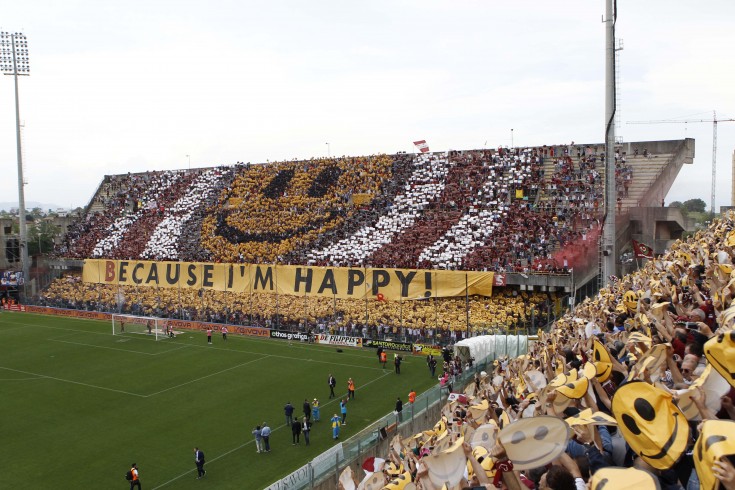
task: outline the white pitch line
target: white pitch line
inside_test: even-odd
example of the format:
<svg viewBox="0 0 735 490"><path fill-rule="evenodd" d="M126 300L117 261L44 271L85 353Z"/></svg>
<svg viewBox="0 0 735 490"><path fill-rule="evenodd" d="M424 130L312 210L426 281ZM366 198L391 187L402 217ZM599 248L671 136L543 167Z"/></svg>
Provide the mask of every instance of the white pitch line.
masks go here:
<svg viewBox="0 0 735 490"><path fill-rule="evenodd" d="M310 362L340 366L350 367L358 369L379 370L383 369L372 367L361 365L356 365L337 362L324 361L304 358L279 355L270 355L270 357L302 361L306 360ZM14 322L17 324L42 328L52 329L100 335L110 335L109 333L65 328L29 323L20 323ZM191 347L212 350L221 350L229 352L237 352L247 354L261 355L263 352L227 349L216 347L209 345L205 346L201 345L186 345L186 347ZM268 341L265 339L247 338L243 336L232 336L232 338L239 338L250 341L257 340ZM365 359L365 357L352 354L347 354L353 357L357 357ZM299 345L298 348L307 350L307 346ZM319 349L314 349L314 353L320 353ZM403 362L410 362L407 358ZM90 320L88 319L80 319L83 320ZM143 339L135 339L138 340L145 340Z"/></svg>
<svg viewBox="0 0 735 490"><path fill-rule="evenodd" d="M152 356L157 356L179 350L189 347L190 346L185 345L159 352L153 353L139 351L128 349L124 349L112 347L102 346L94 344L90 344L78 342L68 341L58 339L54 338L50 338L45 340L51 341L70 344L90 347L103 349L114 350L118 351L138 354Z"/></svg>
<svg viewBox="0 0 735 490"><path fill-rule="evenodd" d="M24 327L19 326L18 327L6 328L0 328L0 333L10 332L12 331L19 330L20 330Z"/></svg>
<svg viewBox="0 0 735 490"><path fill-rule="evenodd" d="M234 448L212 459L208 460L209 463L219 460L241 449L254 443L254 439L249 441ZM191 469L153 488L152 490L157 490L166 486L194 472L196 469ZM366 386L385 377L391 373L389 372L382 374L381 376L370 381L362 386ZM324 407L332 403L335 403L339 400L336 398L320 406L320 408ZM287 424L283 424L271 430L274 432L285 427Z"/></svg>
<svg viewBox="0 0 735 490"><path fill-rule="evenodd" d="M155 354L127 349L123 349L112 347L100 346L96 345L70 341L49 338L45 340L50 341L63 343L96 348L112 350L143 355L155 356L159 354Z"/></svg>
<svg viewBox="0 0 735 490"><path fill-rule="evenodd" d="M252 363L258 361L265 359L272 356L266 355L266 356L233 366L214 373L209 374L189 381L184 383L179 384L151 394L142 396L146 398L158 395L177 388L217 375Z"/></svg>
<svg viewBox="0 0 735 490"><path fill-rule="evenodd" d="M14 372L35 376L42 378L74 384L87 387L99 389L112 392L120 393L145 399L146 395L124 391L85 383L65 379L46 375L19 370L2 366L0 366L0 369L2 369Z"/></svg>

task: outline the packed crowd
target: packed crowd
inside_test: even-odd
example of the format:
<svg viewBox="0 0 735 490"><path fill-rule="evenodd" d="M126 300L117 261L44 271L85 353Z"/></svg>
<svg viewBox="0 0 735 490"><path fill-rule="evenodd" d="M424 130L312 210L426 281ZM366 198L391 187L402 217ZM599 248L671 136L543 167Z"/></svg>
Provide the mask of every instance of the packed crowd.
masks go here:
<svg viewBox="0 0 735 490"><path fill-rule="evenodd" d="M57 253L69 257L141 258L161 260L209 260L217 262L282 263L313 265L490 270L502 272L565 272L576 264L564 267L559 259L566 248L576 248L576 253L566 253L576 261L586 237L599 229L602 179L598 171L599 159L595 147L568 146L446 152L442 154L406 154L332 158L242 165L211 170L153 172L106 177L97 194L92 210L104 205L104 211L91 213L71 227ZM622 183L629 183L633 173L623 162L617 172Z"/></svg>
<svg viewBox="0 0 735 490"><path fill-rule="evenodd" d="M223 167L217 169L186 171L168 171L106 176L91 204L90 210L102 205L103 211L91 211L79 221L70 226L55 253L63 257L78 258L99 257L125 259L141 258L202 260L210 257L199 245L199 234L204 213L227 182L233 170Z"/></svg>
<svg viewBox="0 0 735 490"><path fill-rule="evenodd" d="M380 465L367 465L362 488L401 488L408 482L423 490L486 488L574 490L590 489L735 489L735 303L731 300L735 294L735 218L731 215L683 242L676 242L666 254L648 262L641 270L617 280L569 312L519 358L500 358L462 391L451 396L434 428L406 437L396 436ZM355 488L358 484L350 468L341 475L340 488Z"/></svg>
<svg viewBox="0 0 735 490"><path fill-rule="evenodd" d="M107 285L84 283L79 276L70 275L54 281L35 301L42 305L93 311L115 312L136 315L267 327L331 333L350 336L379 337L394 335L409 339L416 337L432 338L446 334L448 340L466 335L468 318L473 335L498 329L529 328L532 315L534 325L542 325L558 311L560 300L557 296L538 293L530 293L497 288L493 297L443 298L418 301L402 301L354 300L281 295L237 293L210 290L174 289Z"/></svg>
<svg viewBox="0 0 735 490"><path fill-rule="evenodd" d="M222 189L226 182L228 172L224 169L209 169L200 172L186 189L185 194L169 207L162 208L163 217L152 231L143 251L140 258L155 260L206 260L210 255L199 246L197 237L201 232L201 225L208 206Z"/></svg>
<svg viewBox="0 0 735 490"><path fill-rule="evenodd" d="M386 182L391 179L394 159L386 155L377 156L284 162L262 165L254 165L239 174L230 188L221 195L217 210L205 218L202 231L202 247L210 251L218 262L270 263L279 260L295 250L306 247L320 237L344 225L360 207L366 205L383 192Z"/></svg>

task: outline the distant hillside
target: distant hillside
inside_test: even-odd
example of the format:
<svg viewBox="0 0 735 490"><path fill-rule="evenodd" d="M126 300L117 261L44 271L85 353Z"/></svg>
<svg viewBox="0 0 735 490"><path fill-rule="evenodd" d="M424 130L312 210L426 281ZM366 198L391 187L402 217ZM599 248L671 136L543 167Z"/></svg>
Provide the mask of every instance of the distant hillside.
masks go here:
<svg viewBox="0 0 735 490"><path fill-rule="evenodd" d="M30 211L31 210L36 207L40 208L44 211L48 211L50 209L55 211L59 208L63 207L56 204L44 203L39 202L35 201L26 201L26 209ZM12 202L0 202L0 210L9 211L13 208L18 208L18 201Z"/></svg>

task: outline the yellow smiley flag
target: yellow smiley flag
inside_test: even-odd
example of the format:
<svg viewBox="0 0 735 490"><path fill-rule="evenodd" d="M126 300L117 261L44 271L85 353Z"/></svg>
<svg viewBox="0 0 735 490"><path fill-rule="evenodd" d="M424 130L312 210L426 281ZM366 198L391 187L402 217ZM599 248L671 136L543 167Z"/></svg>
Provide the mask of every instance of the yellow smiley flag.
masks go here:
<svg viewBox="0 0 735 490"><path fill-rule="evenodd" d="M666 367L668 354L667 350L670 344L659 344L647 351L644 355L640 357L635 365L631 369L628 378L629 381L637 379L643 375L646 368L652 381L654 382L660 379L662 372L662 368Z"/></svg>
<svg viewBox="0 0 735 490"><path fill-rule="evenodd" d="M722 333L708 340L704 347L704 352L707 359L718 373L732 386L735 387L735 330Z"/></svg>
<svg viewBox="0 0 735 490"><path fill-rule="evenodd" d="M729 420L707 420L702 424L702 428L698 439L695 444L693 454L694 458L695 468L700 480L701 489L708 490L715 490L718 484L718 480L714 476L712 472L713 463L721 458L735 454L735 421Z"/></svg>
<svg viewBox="0 0 735 490"><path fill-rule="evenodd" d="M589 385L589 381L587 377L583 377L571 382L563 385L556 388L556 392L570 399L579 399L583 397L587 392Z"/></svg>
<svg viewBox="0 0 735 490"><path fill-rule="evenodd" d="M590 481L590 488L596 490L660 490L660 485L656 477L650 473L646 471L633 468L607 467L602 468L595 472Z"/></svg>
<svg viewBox="0 0 735 490"><path fill-rule="evenodd" d="M514 469L521 470L543 466L557 458L566 448L571 432L569 426L561 419L549 416L538 416L518 420L503 428L497 437L505 449L509 459L513 462Z"/></svg>
<svg viewBox="0 0 735 490"><path fill-rule="evenodd" d="M586 425L595 425L616 426L618 422L611 416L599 411L593 413L591 408L584 409L575 415L567 418L565 420L570 427Z"/></svg>
<svg viewBox="0 0 735 490"><path fill-rule="evenodd" d="M481 404L469 406L469 410L473 419L477 420L484 417L487 412L489 405L488 400L482 400Z"/></svg>
<svg viewBox="0 0 735 490"><path fill-rule="evenodd" d="M382 488L386 490L406 490L412 482L411 472L404 472L392 480Z"/></svg>
<svg viewBox="0 0 735 490"><path fill-rule="evenodd" d="M601 384L607 381L611 374L612 370L612 362L609 354L602 343L595 338L593 341L593 358L596 369L596 377Z"/></svg>
<svg viewBox="0 0 735 490"><path fill-rule="evenodd" d="M474 432L469 440L472 448L482 447L488 451L492 450L496 442L497 436L499 432L499 428L493 420L492 422L479 426Z"/></svg>
<svg viewBox="0 0 735 490"><path fill-rule="evenodd" d="M689 426L682 412L672 401L672 395L665 391L641 381L633 381L621 386L616 392L612 401L612 411L624 438L633 451L654 468L662 470L672 467L678 460L686 448L689 435Z"/></svg>
<svg viewBox="0 0 735 490"><path fill-rule="evenodd" d="M701 420L701 416L692 397L696 395L700 388L704 391L705 399L705 404L713 413L717 413L721 408L721 397L730 391L730 386L724 378L716 371L712 369L712 364L708 364L700 376L687 389L675 391L678 396L678 400L677 405L688 420Z"/></svg>
<svg viewBox="0 0 735 490"><path fill-rule="evenodd" d="M459 483L464 473L466 466L466 458L462 446L464 440L461 436L455 443L440 453L427 456L421 459L425 463L429 473L429 478L434 485L438 488L447 482L451 488Z"/></svg>

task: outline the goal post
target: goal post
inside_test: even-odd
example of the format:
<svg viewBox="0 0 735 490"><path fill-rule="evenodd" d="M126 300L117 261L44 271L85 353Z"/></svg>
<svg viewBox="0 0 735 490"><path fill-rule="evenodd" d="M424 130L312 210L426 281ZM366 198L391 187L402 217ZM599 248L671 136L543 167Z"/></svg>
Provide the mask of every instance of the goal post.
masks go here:
<svg viewBox="0 0 735 490"><path fill-rule="evenodd" d="M117 314L111 315L112 331L112 335L125 335L132 334L147 335L152 337L156 340L164 339L169 336L168 323L165 319L151 317Z"/></svg>

